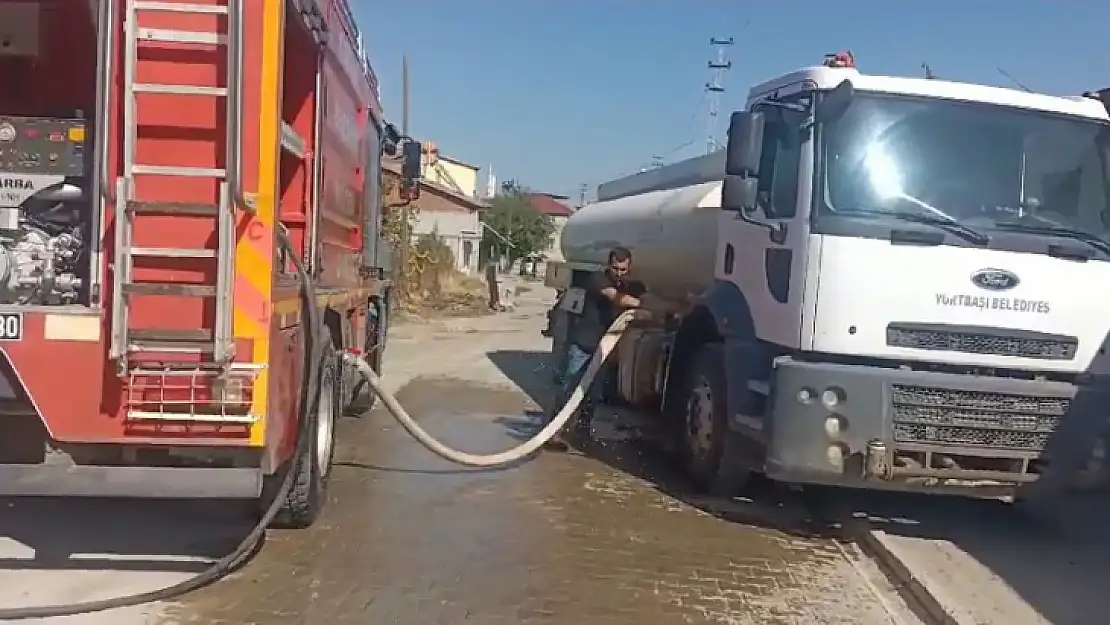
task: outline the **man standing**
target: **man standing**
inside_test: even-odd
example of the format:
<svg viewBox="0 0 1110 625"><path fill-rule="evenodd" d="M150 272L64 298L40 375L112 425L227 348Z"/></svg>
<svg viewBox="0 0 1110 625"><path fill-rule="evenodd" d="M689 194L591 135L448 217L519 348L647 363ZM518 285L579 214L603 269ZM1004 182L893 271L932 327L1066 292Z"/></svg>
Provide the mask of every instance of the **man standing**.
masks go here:
<svg viewBox="0 0 1110 625"><path fill-rule="evenodd" d="M608 327L626 309L639 307L640 299L632 294L631 286L626 279L632 264L632 252L624 247L615 247L609 251L607 269L591 276L585 287L585 295L581 314L572 327L569 335L563 393L552 410L552 417L568 401L581 380ZM586 390L586 396L576 416L572 418L563 434L576 438L588 435L594 407L600 402L605 384L605 367ZM550 441L550 447L564 449L568 446L562 435Z"/></svg>

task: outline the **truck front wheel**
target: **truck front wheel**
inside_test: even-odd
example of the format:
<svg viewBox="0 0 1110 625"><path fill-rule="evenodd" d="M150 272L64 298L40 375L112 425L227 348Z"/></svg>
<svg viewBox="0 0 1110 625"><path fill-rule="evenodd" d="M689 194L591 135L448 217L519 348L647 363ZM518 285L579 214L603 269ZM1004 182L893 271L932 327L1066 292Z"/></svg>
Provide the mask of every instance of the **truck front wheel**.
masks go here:
<svg viewBox="0 0 1110 625"><path fill-rule="evenodd" d="M725 374L722 345L715 343L702 345L694 358L683 389L684 444L683 451L685 470L699 490L715 495L733 497L741 491L750 477L750 470L744 462L740 436L728 427L727 379Z"/></svg>

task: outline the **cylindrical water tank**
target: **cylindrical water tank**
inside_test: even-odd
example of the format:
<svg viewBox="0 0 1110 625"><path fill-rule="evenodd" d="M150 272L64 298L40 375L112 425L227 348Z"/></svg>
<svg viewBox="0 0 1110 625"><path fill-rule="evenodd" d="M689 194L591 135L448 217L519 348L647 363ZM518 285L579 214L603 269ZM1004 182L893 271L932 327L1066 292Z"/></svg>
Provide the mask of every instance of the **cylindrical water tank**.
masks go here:
<svg viewBox="0 0 1110 625"><path fill-rule="evenodd" d="M706 290L714 278L719 224L724 217L720 207L721 182L709 182L668 190L654 191L586 205L570 217L563 230L561 241L562 254L568 263L604 264L611 249L617 246L629 248L634 253L630 278L642 281L651 293L668 298L684 298Z"/></svg>

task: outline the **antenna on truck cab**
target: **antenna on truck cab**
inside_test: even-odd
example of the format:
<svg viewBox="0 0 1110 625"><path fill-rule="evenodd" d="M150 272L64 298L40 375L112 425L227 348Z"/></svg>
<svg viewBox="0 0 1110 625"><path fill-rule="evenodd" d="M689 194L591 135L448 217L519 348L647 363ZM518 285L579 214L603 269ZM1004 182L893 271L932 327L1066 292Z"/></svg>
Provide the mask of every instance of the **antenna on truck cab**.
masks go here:
<svg viewBox="0 0 1110 625"><path fill-rule="evenodd" d="M1034 93L1034 91L1018 80L1004 69L1001 67L996 67L996 70L1003 76L1016 86L1022 90L1029 93Z"/></svg>

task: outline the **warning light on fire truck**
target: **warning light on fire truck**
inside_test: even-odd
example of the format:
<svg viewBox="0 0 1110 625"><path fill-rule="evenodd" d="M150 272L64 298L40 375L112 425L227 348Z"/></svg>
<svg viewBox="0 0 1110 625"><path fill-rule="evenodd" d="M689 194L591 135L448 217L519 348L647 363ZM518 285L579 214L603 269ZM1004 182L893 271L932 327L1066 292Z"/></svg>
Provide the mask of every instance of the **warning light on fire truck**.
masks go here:
<svg viewBox="0 0 1110 625"><path fill-rule="evenodd" d="M842 51L840 52L825 54L824 66L832 68L856 68L854 56L851 51Z"/></svg>

